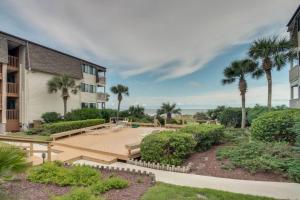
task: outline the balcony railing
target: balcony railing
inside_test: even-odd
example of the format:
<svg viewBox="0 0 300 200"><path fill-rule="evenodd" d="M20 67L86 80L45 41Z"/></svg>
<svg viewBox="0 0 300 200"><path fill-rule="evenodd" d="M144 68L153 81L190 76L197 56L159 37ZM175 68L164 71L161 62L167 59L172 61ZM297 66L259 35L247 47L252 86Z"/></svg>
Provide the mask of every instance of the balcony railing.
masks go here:
<svg viewBox="0 0 300 200"><path fill-rule="evenodd" d="M97 100L101 102L106 102L106 94L102 92L98 92L97 95Z"/></svg>
<svg viewBox="0 0 300 200"><path fill-rule="evenodd" d="M18 57L13 56L9 55L8 58L8 71L14 71L18 70L19 62L19 61Z"/></svg>
<svg viewBox="0 0 300 200"><path fill-rule="evenodd" d="M19 118L19 111L16 109L7 109L6 114L7 121L8 120L18 120Z"/></svg>
<svg viewBox="0 0 300 200"><path fill-rule="evenodd" d="M297 81L299 78L300 80L300 66L297 66L293 67L291 70L290 68L289 75L289 80L290 82Z"/></svg>
<svg viewBox="0 0 300 200"><path fill-rule="evenodd" d="M98 76L100 77L97 77L97 83L100 85L105 85L106 83L106 77L102 76Z"/></svg>
<svg viewBox="0 0 300 200"><path fill-rule="evenodd" d="M290 108L300 108L300 99L292 99L288 102L290 103Z"/></svg>
<svg viewBox="0 0 300 200"><path fill-rule="evenodd" d="M7 96L17 96L18 94L18 84L16 83L9 83L8 81L7 86Z"/></svg>

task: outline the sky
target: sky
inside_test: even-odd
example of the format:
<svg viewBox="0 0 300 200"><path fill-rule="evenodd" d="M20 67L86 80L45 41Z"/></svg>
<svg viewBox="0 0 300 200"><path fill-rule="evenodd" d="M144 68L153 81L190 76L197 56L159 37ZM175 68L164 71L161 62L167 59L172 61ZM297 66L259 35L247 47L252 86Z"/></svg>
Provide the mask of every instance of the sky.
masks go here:
<svg viewBox="0 0 300 200"><path fill-rule="evenodd" d="M141 105L147 108L157 108L164 102L176 103L181 109L213 108L219 105L240 106L241 102L237 84L222 86L223 71L233 60L245 58L249 47L252 41L258 38L275 35L287 36L286 25L299 4L299 0L184 0L74 0L70 1L64 0L28 0L24 1L14 0L0 0L0 30L73 55L94 62L107 68L107 92L112 85L121 84L129 87L130 97L125 97L121 107L126 108L131 105ZM289 95L289 87L288 76L289 66L286 66L281 72L273 71L273 105L288 105ZM267 99L266 79L254 80L248 77L248 89L246 97L246 103L249 107L257 104L266 105ZM106 107L116 107L116 96L112 95Z"/></svg>

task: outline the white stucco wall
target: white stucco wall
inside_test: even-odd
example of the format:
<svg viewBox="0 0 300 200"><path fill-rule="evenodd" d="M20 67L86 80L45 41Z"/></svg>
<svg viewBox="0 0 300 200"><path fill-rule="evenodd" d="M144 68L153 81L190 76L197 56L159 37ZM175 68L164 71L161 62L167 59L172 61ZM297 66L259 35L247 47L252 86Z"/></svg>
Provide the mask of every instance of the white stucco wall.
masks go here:
<svg viewBox="0 0 300 200"><path fill-rule="evenodd" d="M96 93L82 92L81 93L81 102L88 103L96 103L97 94ZM83 73L83 78L82 82L86 84L93 85L97 86L96 85L96 76L94 75L89 74L85 73Z"/></svg>
<svg viewBox="0 0 300 200"><path fill-rule="evenodd" d="M61 97L61 92L59 91L56 93L48 94L47 81L54 77L54 75L50 74L32 71L26 70L25 73L25 92L26 94L25 99L24 106L26 106L26 110L24 118L24 123L30 123L34 120L40 119L42 114L45 112L53 112L51 111L57 112L63 114L63 101ZM81 107L80 92L75 95L71 93L67 105L67 110L70 111L73 109L77 109ZM80 84L81 80L76 80L76 84Z"/></svg>

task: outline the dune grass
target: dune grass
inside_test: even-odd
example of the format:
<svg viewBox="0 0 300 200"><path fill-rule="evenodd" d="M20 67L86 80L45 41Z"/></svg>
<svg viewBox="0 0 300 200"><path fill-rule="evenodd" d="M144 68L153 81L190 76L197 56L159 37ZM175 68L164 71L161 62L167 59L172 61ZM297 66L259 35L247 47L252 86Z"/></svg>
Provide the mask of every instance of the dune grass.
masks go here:
<svg viewBox="0 0 300 200"><path fill-rule="evenodd" d="M156 185L151 188L143 195L142 200L170 200L168 199L177 200L231 200L272 200L272 198L254 196L228 192L221 191L209 189L192 188L190 187L177 186L169 184L161 183L157 183Z"/></svg>

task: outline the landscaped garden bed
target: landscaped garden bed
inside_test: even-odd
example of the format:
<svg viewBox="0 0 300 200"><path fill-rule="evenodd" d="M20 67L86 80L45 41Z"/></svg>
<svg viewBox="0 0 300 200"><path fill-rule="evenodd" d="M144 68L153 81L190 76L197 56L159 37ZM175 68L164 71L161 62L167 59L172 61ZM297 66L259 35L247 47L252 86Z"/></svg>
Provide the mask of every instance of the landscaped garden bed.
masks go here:
<svg viewBox="0 0 300 200"><path fill-rule="evenodd" d="M11 199L42 200L54 199L57 200L74 199L74 195L78 199L82 198L87 199L126 200L124 199L138 200L145 193L148 188L152 186L152 181L151 177L134 173L130 173L122 171L113 171L94 169L86 166L80 167L67 167L54 164L45 164L47 165L31 168L26 174L24 173L19 175L12 181L6 181L1 187Z"/></svg>

